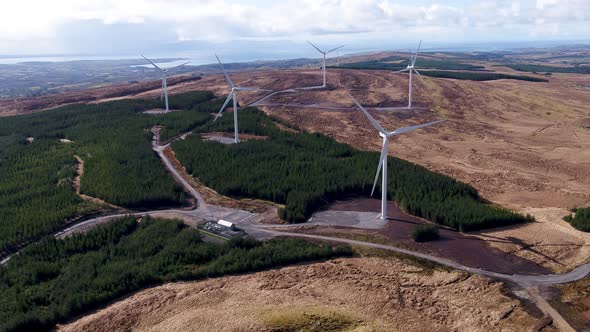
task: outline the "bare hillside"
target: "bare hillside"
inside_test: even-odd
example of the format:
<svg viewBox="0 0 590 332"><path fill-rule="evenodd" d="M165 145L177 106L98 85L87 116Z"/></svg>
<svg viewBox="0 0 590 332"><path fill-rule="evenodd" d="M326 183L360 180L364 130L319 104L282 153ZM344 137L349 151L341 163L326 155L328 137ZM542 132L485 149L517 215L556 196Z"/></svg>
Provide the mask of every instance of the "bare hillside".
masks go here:
<svg viewBox="0 0 590 332"><path fill-rule="evenodd" d="M59 327L58 331L232 331L290 331L294 330L317 331L427 331L529 331L542 320L534 313L527 312L520 302L503 294L502 284L484 278L461 273L429 269L405 263L395 259L367 258L351 258L286 268L243 276L227 277L199 282L169 284L140 292L69 324Z"/></svg>

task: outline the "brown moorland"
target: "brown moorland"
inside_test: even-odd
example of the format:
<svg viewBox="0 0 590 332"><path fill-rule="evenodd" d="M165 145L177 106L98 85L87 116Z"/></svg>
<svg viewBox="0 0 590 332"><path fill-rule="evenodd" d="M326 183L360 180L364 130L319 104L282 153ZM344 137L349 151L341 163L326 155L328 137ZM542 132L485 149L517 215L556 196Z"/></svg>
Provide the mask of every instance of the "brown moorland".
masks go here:
<svg viewBox="0 0 590 332"><path fill-rule="evenodd" d="M567 212L567 208L590 204L590 91L582 86L590 86L590 75L554 74L547 83L504 80L482 82L426 78L416 81L415 101L416 109L412 112L404 110L372 112L386 129L442 118L448 120L445 124L392 139L390 153L473 185L489 201L536 216L537 222L522 226L483 232L476 235L489 240L492 246L538 263L554 271L564 271L589 260L590 254L590 235L577 231L561 219ZM375 131L361 113L352 109L352 105L343 88L348 89L363 104L369 107L389 107L405 105L407 98L407 77L384 71L329 69L329 89L277 94L261 102L260 108L269 114L308 130L320 132L360 149L379 150L381 142ZM319 69L302 69L237 72L230 73L235 84L276 90L317 85L321 79ZM210 75L198 80L179 82L170 86L171 93L203 89L222 95L229 92L222 75ZM241 93L241 104L248 104L262 98L265 94ZM159 89L133 93L130 97L158 97ZM14 113L15 106L5 101L0 106L0 113ZM94 103L111 96L93 89ZM523 74L506 68L493 67L506 73ZM317 105L342 109L321 109ZM294 106L280 106L280 104L298 104Z"/></svg>
<svg viewBox="0 0 590 332"><path fill-rule="evenodd" d="M590 84L590 75L555 74L548 83L540 83L510 80L481 82L426 78L416 82L418 88L414 98L417 107L409 116L406 110L372 112L386 129L443 118L447 120L446 124L392 139L390 153L473 185L488 201L536 216L537 222L522 226L481 232L480 236L496 248L536 262L554 271L561 272L588 261L590 254L590 235L577 231L561 219L570 207L590 205L590 104L590 91L580 86ZM407 98L407 77L385 71L331 70L328 75L331 86L327 89L277 94L261 102L261 109L271 115L310 131L320 132L358 148L378 151L381 141L362 113L352 110L352 103L343 88L348 89L363 104L369 107L385 107L400 106ZM317 85L320 77L315 69L232 73L233 82L278 90L287 88ZM176 87L177 91L207 89L219 94L228 93L226 85L221 76L212 76ZM263 94L243 94L241 100L246 104L259 100ZM339 107L343 110L317 108L318 106ZM278 106L296 103L302 106Z"/></svg>
<svg viewBox="0 0 590 332"><path fill-rule="evenodd" d="M326 262L284 268L252 274L219 278L199 282L173 283L141 291L67 325L58 326L58 331L201 331L428 331L530 331L542 318L534 309L527 308L519 301L504 294L504 284L460 272L435 269L404 263L394 258L339 258ZM543 331L552 331L551 326Z"/></svg>

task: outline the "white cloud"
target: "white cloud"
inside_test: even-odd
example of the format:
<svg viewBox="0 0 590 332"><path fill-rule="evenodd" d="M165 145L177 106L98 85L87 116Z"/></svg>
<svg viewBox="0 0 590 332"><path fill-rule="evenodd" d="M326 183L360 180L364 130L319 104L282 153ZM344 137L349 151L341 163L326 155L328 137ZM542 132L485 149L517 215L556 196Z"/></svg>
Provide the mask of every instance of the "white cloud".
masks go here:
<svg viewBox="0 0 590 332"><path fill-rule="evenodd" d="M489 34L506 33L501 29L517 29L524 35L547 29L559 37L562 24L577 27L577 35L587 34L590 18L590 0L483 0L464 5L456 5L454 1L434 0L428 5L414 5L412 0L290 0L273 2L262 0L247 2L243 0L18 0L5 0L0 17L0 39L6 41L59 40L60 27L72 22L97 20L106 25L119 23L146 24L153 22L166 23L176 34L178 40L202 39L209 40L240 38L294 37L315 34L324 35L350 33L381 34L407 31L426 34L444 31L454 31L463 35L472 30L485 31Z"/></svg>

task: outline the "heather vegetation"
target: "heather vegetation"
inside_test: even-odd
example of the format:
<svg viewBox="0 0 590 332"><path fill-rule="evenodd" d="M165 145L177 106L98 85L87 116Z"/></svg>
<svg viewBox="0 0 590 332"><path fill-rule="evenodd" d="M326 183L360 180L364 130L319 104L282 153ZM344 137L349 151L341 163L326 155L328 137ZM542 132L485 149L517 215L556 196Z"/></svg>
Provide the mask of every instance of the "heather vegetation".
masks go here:
<svg viewBox="0 0 590 332"><path fill-rule="evenodd" d="M378 157L377 153L360 151L320 134L314 134L301 131L297 133L282 131L274 124L273 120L255 108L248 108L240 111L240 132L267 136L267 140L253 140L234 145L229 145L203 140L197 135L189 136L186 140L174 142L172 146L178 158L189 172L205 184L224 195L265 199L285 205L279 212L281 217L290 222L303 222L319 208L336 199L348 197L352 195L367 196L370 191ZM398 158L390 157L388 161L389 177L389 199L395 199L403 209L412 214L464 231L468 231L503 226L526 221L530 218L484 202L473 187ZM232 117L223 117L214 123L210 122L195 131L233 131L233 121Z"/></svg>
<svg viewBox="0 0 590 332"><path fill-rule="evenodd" d="M322 259L352 254L349 247L334 247L293 239L280 239L263 242L246 239L237 239L222 245L216 245L202 241L197 230L185 226L179 221L145 218L139 223L133 218L124 218L96 228L86 234L77 235L61 240L48 237L24 250L12 259L8 265L0 268L0 331L37 331L50 330L56 324L104 305L117 298L142 288L176 280L195 280L235 273L255 271L298 262Z"/></svg>

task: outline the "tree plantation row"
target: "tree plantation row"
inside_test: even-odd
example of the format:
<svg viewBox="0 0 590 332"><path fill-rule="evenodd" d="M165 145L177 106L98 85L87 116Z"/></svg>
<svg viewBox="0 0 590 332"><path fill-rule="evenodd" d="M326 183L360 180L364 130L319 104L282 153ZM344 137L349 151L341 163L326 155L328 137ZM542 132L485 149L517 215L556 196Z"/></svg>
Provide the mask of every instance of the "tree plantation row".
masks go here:
<svg viewBox="0 0 590 332"><path fill-rule="evenodd" d="M49 237L27 248L13 258L7 266L0 269L0 331L40 331L52 329L55 325L104 305L117 298L146 287L176 280L194 280L231 274L249 272L299 262L351 255L351 248L314 244L302 240L288 239L272 240L264 243L246 239L240 239L217 245L202 241L197 230L184 226L181 221L153 219L145 217L139 223L133 218L126 218L101 225L84 235L74 235L63 240L57 240Z"/></svg>
<svg viewBox="0 0 590 332"><path fill-rule="evenodd" d="M0 184L0 249L4 250L12 245L40 237L57 228L66 220L76 215L92 212L95 208L81 200L72 188L72 182L75 175L76 163L72 146L62 144L55 140L39 139L32 144L21 143L10 147L3 162L0 166L1 179Z"/></svg>
<svg viewBox="0 0 590 332"><path fill-rule="evenodd" d="M348 197L352 195L369 196L378 157L377 153L360 151L322 135L303 132L294 133L279 130L270 118L256 108L247 108L240 111L240 131L267 137L263 140L253 140L234 145L229 145L203 140L197 135L189 136L186 140L174 142L172 146L178 158L190 173L206 185L225 195L236 197L247 197L263 199L286 205L280 212L280 216L290 222L304 222L319 208L334 200ZM403 209L410 213L462 231L470 231L519 223L533 219L496 206L484 203L473 187L404 160L390 157L388 161L389 179L388 199L395 199ZM209 123L195 131L229 131L234 128L232 116L225 116L213 124Z"/></svg>
<svg viewBox="0 0 590 332"><path fill-rule="evenodd" d="M491 72L481 71L476 70L472 71L433 70L420 70L421 75L436 78L445 78L462 80L481 81L490 81L504 79L509 79L533 82L548 82L548 79L523 75L515 75ZM366 62L352 63L342 65L341 67L345 67L351 69L368 70L366 69L375 70L394 70L403 69L406 67L400 68L397 64L394 66L388 63L384 63L377 61L370 61Z"/></svg>
<svg viewBox="0 0 590 332"><path fill-rule="evenodd" d="M225 115L214 123L210 114L217 111L223 101L208 92L191 92L170 97L171 108L184 111L149 116L144 111L156 108L160 100L122 100L98 104L72 105L36 114L6 118L0 124L0 208L0 249L4 250L55 231L66 222L95 211L104 211L105 207L83 201L74 192L73 183L78 167L75 156L80 157L84 164L80 192L124 208L139 210L181 206L185 201L185 193L168 173L151 146L153 125L162 126L161 141L167 140L193 128L196 132L233 131L233 117ZM303 132L289 133L279 130L272 120L256 109L240 110L240 132L268 136L266 140L246 142L230 146L201 141L197 136L172 144L180 160L194 176L221 193L237 197L255 197L285 204L279 215L290 222L303 222L316 210L332 200L353 195L367 196L370 191L377 157L376 153L359 151L321 135ZM389 158L390 182L389 199L395 199L407 212L465 231L506 225L526 221L524 216L482 202L474 188L400 159ZM72 143L63 143L58 139L68 139Z"/></svg>
<svg viewBox="0 0 590 332"><path fill-rule="evenodd" d="M73 180L77 173L77 162L74 156L78 156L84 161L84 170L81 180L81 192L88 195L125 208L146 209L168 206L180 206L185 199L183 190L170 176L151 147L152 133L148 130L154 125L163 125L162 137L166 139L205 123L212 117L208 114L221 105L210 92L194 92L171 97L170 102L173 108L191 110L154 116L141 113L159 105L159 100L123 100L99 104L73 105L36 114L5 118L0 123L0 231L0 251L56 230L67 220L98 210L98 206L84 202L74 193ZM64 138L73 141L67 144L59 141Z"/></svg>
<svg viewBox="0 0 590 332"><path fill-rule="evenodd" d="M391 56L376 60L372 60L357 62L340 64L339 67L355 69L363 68L364 69L370 69L391 70L396 71L404 69L410 64L410 60L406 57L395 56ZM480 71L486 71L484 66L468 64L453 60L436 60L428 58L416 58L416 67L426 69L453 70Z"/></svg>

